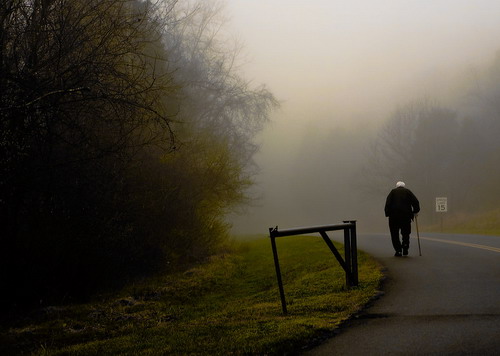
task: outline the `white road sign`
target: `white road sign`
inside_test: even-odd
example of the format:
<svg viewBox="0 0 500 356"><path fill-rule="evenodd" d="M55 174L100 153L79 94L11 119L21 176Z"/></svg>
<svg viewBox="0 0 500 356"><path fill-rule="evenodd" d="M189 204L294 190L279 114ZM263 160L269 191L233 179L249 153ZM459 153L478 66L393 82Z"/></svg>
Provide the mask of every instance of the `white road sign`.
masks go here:
<svg viewBox="0 0 500 356"><path fill-rule="evenodd" d="M447 212L447 197L436 197L436 212Z"/></svg>

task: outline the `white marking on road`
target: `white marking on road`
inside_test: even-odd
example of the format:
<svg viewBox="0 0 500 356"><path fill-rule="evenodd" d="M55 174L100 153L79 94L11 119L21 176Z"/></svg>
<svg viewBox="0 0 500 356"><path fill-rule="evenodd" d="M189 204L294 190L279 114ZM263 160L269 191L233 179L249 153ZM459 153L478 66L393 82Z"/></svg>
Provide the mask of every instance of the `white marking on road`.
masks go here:
<svg viewBox="0 0 500 356"><path fill-rule="evenodd" d="M489 246L477 244L461 242L456 241L446 240L428 237L419 237L422 239L433 241L446 243L459 245L469 247L477 248L500 253L500 248Z"/></svg>

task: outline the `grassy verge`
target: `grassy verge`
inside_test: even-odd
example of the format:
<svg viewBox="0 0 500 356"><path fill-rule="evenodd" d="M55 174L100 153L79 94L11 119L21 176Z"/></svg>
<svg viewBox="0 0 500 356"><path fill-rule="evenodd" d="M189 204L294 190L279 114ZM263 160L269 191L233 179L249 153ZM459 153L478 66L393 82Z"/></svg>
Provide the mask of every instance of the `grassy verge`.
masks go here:
<svg viewBox="0 0 500 356"><path fill-rule="evenodd" d="M359 256L359 287L346 289L344 285L345 274L322 240L317 237L302 236L277 239L289 315L282 316L276 279L269 240L264 238L235 244L233 252L214 257L206 263L183 273L158 277L129 287L117 295L82 305L46 308L33 315L0 330L0 354L30 353L37 355L144 355L177 354L276 354L297 350L323 334L336 328L340 323L359 310L376 294L382 275L380 265L362 252Z"/></svg>
<svg viewBox="0 0 500 356"><path fill-rule="evenodd" d="M468 234L489 235L500 236L500 208L492 211L470 214L461 213L449 214L447 213L442 216L443 223L437 223L433 225L424 226L423 231L434 232Z"/></svg>

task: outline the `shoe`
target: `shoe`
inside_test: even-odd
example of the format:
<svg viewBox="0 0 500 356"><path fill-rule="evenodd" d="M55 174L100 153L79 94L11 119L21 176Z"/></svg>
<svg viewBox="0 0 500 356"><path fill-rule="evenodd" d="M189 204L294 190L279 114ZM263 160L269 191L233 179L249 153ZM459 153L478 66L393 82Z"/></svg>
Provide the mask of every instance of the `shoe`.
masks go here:
<svg viewBox="0 0 500 356"><path fill-rule="evenodd" d="M393 256L397 257L401 257L402 255L400 251L396 251L395 255Z"/></svg>
<svg viewBox="0 0 500 356"><path fill-rule="evenodd" d="M403 256L407 256L408 254L408 249L407 248L403 248L403 254L402 252Z"/></svg>

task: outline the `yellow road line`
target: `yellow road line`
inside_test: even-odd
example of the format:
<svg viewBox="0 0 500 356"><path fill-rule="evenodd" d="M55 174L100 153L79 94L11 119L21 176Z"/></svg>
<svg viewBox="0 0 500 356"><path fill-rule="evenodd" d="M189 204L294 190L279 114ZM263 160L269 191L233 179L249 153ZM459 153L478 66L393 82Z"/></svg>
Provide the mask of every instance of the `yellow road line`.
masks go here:
<svg viewBox="0 0 500 356"><path fill-rule="evenodd" d="M459 245L469 247L477 248L491 251L500 253L500 248L470 243L460 242L456 241L446 240L428 237L419 237L422 239L433 241L446 243Z"/></svg>

